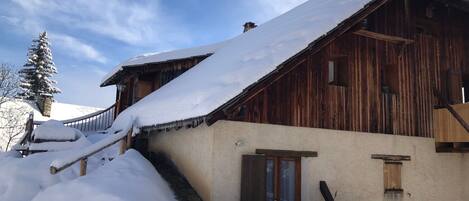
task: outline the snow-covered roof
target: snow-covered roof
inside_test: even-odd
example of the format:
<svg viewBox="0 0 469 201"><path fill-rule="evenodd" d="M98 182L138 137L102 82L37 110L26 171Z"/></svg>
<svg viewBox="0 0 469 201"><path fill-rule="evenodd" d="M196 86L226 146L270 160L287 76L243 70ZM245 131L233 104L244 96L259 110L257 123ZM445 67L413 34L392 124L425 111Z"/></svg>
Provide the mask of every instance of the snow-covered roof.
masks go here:
<svg viewBox="0 0 469 201"><path fill-rule="evenodd" d="M241 93L245 89L273 71L282 63L308 47L308 45L335 28L339 24L362 9L371 0L311 0L282 15L245 33L238 36L219 49L212 55L156 91L150 94L132 106L123 111L115 120L113 127L119 127L134 117L139 127L149 126L206 116Z"/></svg>
<svg viewBox="0 0 469 201"><path fill-rule="evenodd" d="M50 119L61 120L66 120L75 118L79 117L102 110L102 108L91 107L71 104L61 103L56 101L52 103L51 112L50 117L43 116L37 105L34 101L28 101L16 99L17 100L12 100L5 103L2 107L20 108L24 110L30 111L34 113L34 121L46 121Z"/></svg>
<svg viewBox="0 0 469 201"><path fill-rule="evenodd" d="M13 140L9 147L14 144L21 138L29 113L34 112L34 121L46 121L51 119L60 120L67 120L87 115L88 114L102 110L101 108L90 107L56 102L52 102L51 115L52 116L48 117L43 116L38 107L36 103L32 101L26 101L18 99L11 99L1 105L0 110L0 114L7 114L6 116L2 115L0 117L0 137L0 150L6 149L10 136L16 133L21 133L21 135L17 135ZM4 127L5 124L9 124L10 126L14 126L14 128Z"/></svg>
<svg viewBox="0 0 469 201"><path fill-rule="evenodd" d="M115 67L106 75L103 77L101 85L106 85L106 84L111 78L119 72L123 70L123 67L131 67L138 66L146 64L164 62L174 60L207 55L212 54L226 44L228 41L221 42L203 46L190 48L171 51L165 52L148 53L137 56L130 59L120 64Z"/></svg>

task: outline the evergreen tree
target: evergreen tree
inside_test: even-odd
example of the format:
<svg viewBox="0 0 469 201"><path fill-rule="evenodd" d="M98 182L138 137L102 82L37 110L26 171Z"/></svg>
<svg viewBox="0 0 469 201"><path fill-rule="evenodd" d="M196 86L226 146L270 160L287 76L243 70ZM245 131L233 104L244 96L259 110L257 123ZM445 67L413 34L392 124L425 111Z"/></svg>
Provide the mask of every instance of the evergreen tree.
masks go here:
<svg viewBox="0 0 469 201"><path fill-rule="evenodd" d="M53 94L60 93L60 90L53 85L58 83L50 78L58 72L52 59L52 55L51 51L49 47L50 45L47 37L47 33L45 31L39 35L39 39L33 41L31 46L28 51L28 59L26 63L20 71L20 75L21 79L20 86L22 90L18 95L24 99L35 100L39 96L44 95L48 95L53 96Z"/></svg>

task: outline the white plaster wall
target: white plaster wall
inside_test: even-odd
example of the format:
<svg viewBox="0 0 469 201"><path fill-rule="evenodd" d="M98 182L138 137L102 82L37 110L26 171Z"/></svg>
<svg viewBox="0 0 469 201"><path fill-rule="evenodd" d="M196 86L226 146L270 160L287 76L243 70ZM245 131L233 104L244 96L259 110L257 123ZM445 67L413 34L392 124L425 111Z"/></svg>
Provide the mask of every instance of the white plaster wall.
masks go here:
<svg viewBox="0 0 469 201"><path fill-rule="evenodd" d="M163 152L168 155L178 168L180 172L184 175L202 198L205 201L211 201L212 177L212 161L213 129L203 125L202 125L194 129L183 129L166 133L152 134L149 140L149 149L154 152Z"/></svg>
<svg viewBox="0 0 469 201"><path fill-rule="evenodd" d="M469 160L467 156L457 153L441 154L435 153L434 139L341 131L321 129L292 127L263 124L257 124L227 121L219 121L210 127L203 126L193 129L175 131L152 138L151 147L152 151L159 150L168 153L198 192L203 195L203 199L207 201L239 201L240 192L241 158L242 154L252 154L257 149L272 149L318 151L319 158L302 158L302 201L323 201L319 189L319 180L326 180L333 194L337 190L337 201L384 201L383 184L383 161L371 159L371 154L385 154L410 155L413 160L403 162L402 173L402 180L404 192L403 200L426 201L440 201L444 200L461 201L469 200Z"/></svg>
<svg viewBox="0 0 469 201"><path fill-rule="evenodd" d="M217 153L213 159L214 166L213 179L213 200L222 201L239 201L241 161L241 154L254 153L256 149L274 149L295 150L318 151L319 158L302 158L302 200L322 200L319 189L319 180L327 181L332 192L338 191L336 201L377 201L384 200L383 187L383 161L371 159L371 154L387 154L410 155L412 160L408 162L403 162L402 175L404 194L403 200L428 201L436 201L449 200L458 201L469 200L462 192L467 192L467 182L463 178L469 170L468 157L463 154L439 154L435 153L434 139L341 131L321 129L305 128L223 121L219 121L213 126L215 130L214 134L213 151ZM242 146L236 146L235 142L241 142Z"/></svg>

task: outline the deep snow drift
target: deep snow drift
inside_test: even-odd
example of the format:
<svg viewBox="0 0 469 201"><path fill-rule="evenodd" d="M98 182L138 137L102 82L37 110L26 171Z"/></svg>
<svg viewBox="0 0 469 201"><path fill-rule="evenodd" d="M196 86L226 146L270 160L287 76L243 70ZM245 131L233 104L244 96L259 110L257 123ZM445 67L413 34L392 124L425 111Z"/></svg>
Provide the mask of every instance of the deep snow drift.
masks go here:
<svg viewBox="0 0 469 201"><path fill-rule="evenodd" d="M90 134L88 138L84 137L77 140L73 148L62 151L39 153L33 154L23 158L15 151L5 152L0 152L0 201L47 201L62 200L79 201L129 201L133 200L146 201L174 201L174 195L166 183L150 163L135 150L130 150L121 156L117 156L118 143L88 158L87 176L79 177L79 162L54 176L50 174L49 169L53 161L71 156L83 150L112 136L108 134ZM74 143L72 142L54 142L59 143Z"/></svg>
<svg viewBox="0 0 469 201"><path fill-rule="evenodd" d="M163 179L155 170L153 166L135 150L129 150L121 157L119 157L93 172L85 176L53 186L38 194L33 201L62 201L66 200L79 201L175 201L174 196L168 185Z"/></svg>

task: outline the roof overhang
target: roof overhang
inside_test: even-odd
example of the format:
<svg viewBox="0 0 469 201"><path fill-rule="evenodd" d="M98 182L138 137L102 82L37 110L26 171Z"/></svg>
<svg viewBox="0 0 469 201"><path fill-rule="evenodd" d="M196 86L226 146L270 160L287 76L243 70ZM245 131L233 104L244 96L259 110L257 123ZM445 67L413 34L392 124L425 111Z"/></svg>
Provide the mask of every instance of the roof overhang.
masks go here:
<svg viewBox="0 0 469 201"><path fill-rule="evenodd" d="M153 62L135 65L130 65L122 66L120 70L115 73L110 77L101 83L100 87L106 87L106 86L118 84L125 76L131 73L138 72L139 72L143 73L148 71L148 69L153 69L151 70L157 69L162 65L170 63L175 62L192 59L201 59L206 58L212 55L214 53L209 53L207 54L199 55L188 57L169 60L157 62Z"/></svg>

